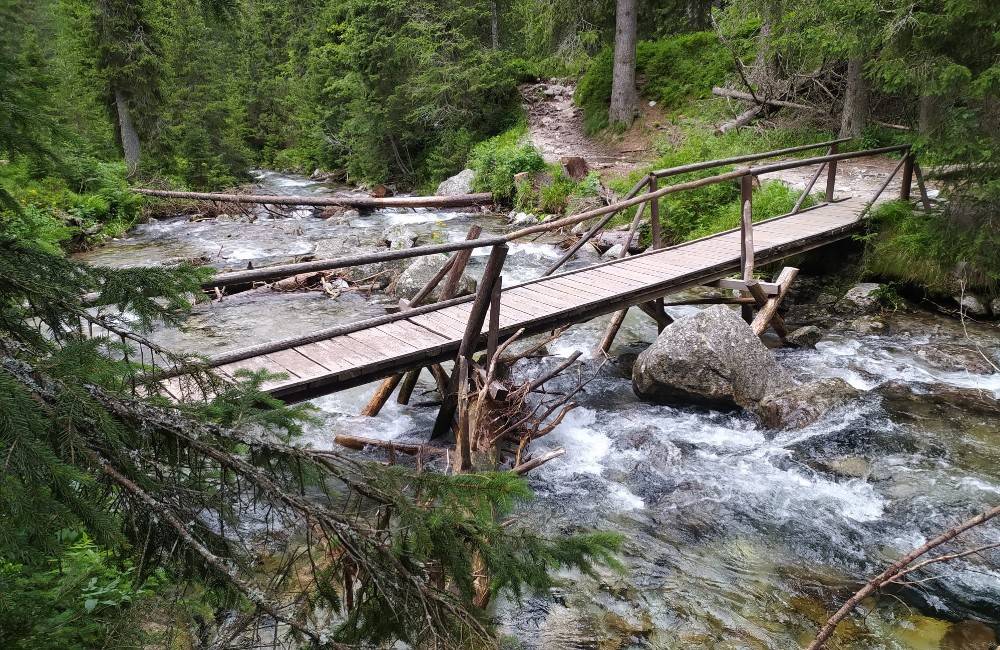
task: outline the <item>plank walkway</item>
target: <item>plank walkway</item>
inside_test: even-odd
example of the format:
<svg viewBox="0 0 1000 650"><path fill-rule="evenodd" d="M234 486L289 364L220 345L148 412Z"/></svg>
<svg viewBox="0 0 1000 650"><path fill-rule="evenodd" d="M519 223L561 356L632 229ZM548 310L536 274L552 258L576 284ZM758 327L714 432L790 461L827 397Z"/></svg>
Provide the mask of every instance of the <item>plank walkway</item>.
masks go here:
<svg viewBox="0 0 1000 650"><path fill-rule="evenodd" d="M500 340L521 328L532 334L579 322L731 275L740 265L740 231L736 229L680 245L546 277L502 291L500 314ZM463 336L472 302L453 306L352 333L220 366L216 369L227 376L242 368L286 374L286 378L265 384L264 389L278 397L292 401L325 394L454 357ZM856 197L754 224L753 233L756 265L776 261L850 236L860 225L859 217L867 202Z"/></svg>

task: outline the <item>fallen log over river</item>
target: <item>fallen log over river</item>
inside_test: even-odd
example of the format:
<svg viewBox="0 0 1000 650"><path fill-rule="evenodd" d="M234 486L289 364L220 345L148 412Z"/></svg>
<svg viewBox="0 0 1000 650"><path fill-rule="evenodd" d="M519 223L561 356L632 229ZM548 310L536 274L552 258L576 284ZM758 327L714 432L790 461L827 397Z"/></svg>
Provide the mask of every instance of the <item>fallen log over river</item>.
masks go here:
<svg viewBox="0 0 1000 650"><path fill-rule="evenodd" d="M440 196L391 197L378 198L363 196L310 196L231 194L175 191L140 188L133 188L134 192L144 195L166 198L233 203L302 206L342 206L369 209L396 207L415 207L438 208L465 207L493 204L493 198L491 193L480 193Z"/></svg>

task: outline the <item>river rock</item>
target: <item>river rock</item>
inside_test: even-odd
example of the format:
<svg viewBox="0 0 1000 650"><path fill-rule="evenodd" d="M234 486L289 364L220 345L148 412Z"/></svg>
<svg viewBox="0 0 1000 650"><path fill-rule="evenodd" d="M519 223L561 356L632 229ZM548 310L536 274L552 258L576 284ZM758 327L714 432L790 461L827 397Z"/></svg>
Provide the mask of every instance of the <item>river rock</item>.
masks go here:
<svg viewBox="0 0 1000 650"><path fill-rule="evenodd" d="M397 297L409 300L418 293L448 260L448 256L444 254L436 254L418 258L408 265L393 284L393 290ZM457 295L467 295L475 292L477 284L476 280L466 272L462 276L458 286ZM441 299L441 292L445 282L444 278L424 302L433 302Z"/></svg>
<svg viewBox="0 0 1000 650"><path fill-rule="evenodd" d="M417 238L417 234L406 225L398 224L388 227L383 233L383 239L387 242L390 249L403 249L410 248L416 245Z"/></svg>
<svg viewBox="0 0 1000 650"><path fill-rule="evenodd" d="M965 293L954 297L955 300L966 315L976 318L986 318L990 316L990 308L986 305L985 301L975 294L966 291Z"/></svg>
<svg viewBox="0 0 1000 650"><path fill-rule="evenodd" d="M933 368L948 372L968 372L972 374L984 375L993 374L996 370L993 365L974 347L956 344L943 343L941 344L931 344L919 347L916 351L916 355Z"/></svg>
<svg viewBox="0 0 1000 650"><path fill-rule="evenodd" d="M998 646L997 635L991 627L979 621L973 620L966 620L952 625L941 640L940 650L993 650Z"/></svg>
<svg viewBox="0 0 1000 650"><path fill-rule="evenodd" d="M826 378L816 381L787 387L769 393L761 399L754 409L764 425L769 428L780 429L800 428L812 423L834 408L839 407L858 396L858 391L841 378Z"/></svg>
<svg viewBox="0 0 1000 650"><path fill-rule="evenodd" d="M985 416L1000 419L1000 401L992 391L985 389L969 388L940 383L890 381L881 385L877 391L884 396L887 409L893 412L910 417L917 415L921 412L935 412L947 414L957 411L965 415Z"/></svg>
<svg viewBox="0 0 1000 650"><path fill-rule="evenodd" d="M870 335L884 334L888 333L888 327L882 319L872 315L864 315L852 321L849 326L850 329L860 334Z"/></svg>
<svg viewBox="0 0 1000 650"><path fill-rule="evenodd" d="M508 216L508 224L514 226L526 226L538 223L537 219L534 215L523 212L512 211Z"/></svg>
<svg viewBox="0 0 1000 650"><path fill-rule="evenodd" d="M593 240L599 249L605 249L617 246L623 246L628 238L628 234L627 230L604 230L595 236ZM633 254L641 252L643 249L639 241L639 237L635 235L630 243L629 248L629 253Z"/></svg>
<svg viewBox="0 0 1000 650"><path fill-rule="evenodd" d="M638 356L633 369L633 388L638 397L664 404L695 404L717 408L753 407L766 395L790 384L791 379L748 325L736 312L722 305L715 305L678 320L664 329L651 346Z"/></svg>
<svg viewBox="0 0 1000 650"><path fill-rule="evenodd" d="M624 251L624 247L620 244L616 244L605 251L602 255L603 258L608 259L617 259L621 257Z"/></svg>
<svg viewBox="0 0 1000 650"><path fill-rule="evenodd" d="M818 327L813 325L809 325L797 329L789 333L785 341L789 345L800 348L814 348L821 339L823 335L823 330Z"/></svg>
<svg viewBox="0 0 1000 650"><path fill-rule="evenodd" d="M842 313L855 313L859 314L876 312L879 308L879 301L877 295L883 285L876 283L858 283L846 292L846 294L836 303L835 308Z"/></svg>
<svg viewBox="0 0 1000 650"><path fill-rule="evenodd" d="M853 455L855 456L846 456L820 461L817 464L823 469L841 477L848 478L852 478L867 479L871 473L871 465L867 459L862 456Z"/></svg>
<svg viewBox="0 0 1000 650"><path fill-rule="evenodd" d="M992 300L990 304L990 308L992 313L995 317L1000 318L1000 297L999 297Z"/></svg>
<svg viewBox="0 0 1000 650"><path fill-rule="evenodd" d="M457 174L441 182L436 191L436 195L441 196L445 196L467 194L472 192L473 184L475 173L473 169L465 169Z"/></svg>

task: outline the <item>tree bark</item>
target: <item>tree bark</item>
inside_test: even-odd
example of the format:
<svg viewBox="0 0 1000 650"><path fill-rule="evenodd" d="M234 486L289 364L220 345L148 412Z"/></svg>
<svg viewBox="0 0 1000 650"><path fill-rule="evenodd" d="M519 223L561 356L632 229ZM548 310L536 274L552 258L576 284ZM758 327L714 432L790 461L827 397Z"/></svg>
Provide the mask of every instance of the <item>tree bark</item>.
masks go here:
<svg viewBox="0 0 1000 650"><path fill-rule="evenodd" d="M140 161L140 141L131 116L127 100L121 91L116 88L115 93L115 100L120 136L128 177L134 177L138 172Z"/></svg>
<svg viewBox="0 0 1000 650"><path fill-rule="evenodd" d="M863 74L863 60L859 58L853 58L848 61L847 82L843 103L840 137L859 137L867 125L870 113L870 101L868 83Z"/></svg>
<svg viewBox="0 0 1000 650"><path fill-rule="evenodd" d="M918 130L923 135L929 135L936 129L939 116L939 98L931 95L922 95L919 99Z"/></svg>
<svg viewBox="0 0 1000 650"><path fill-rule="evenodd" d="M493 49L499 49L499 13L497 0L491 0L490 4L491 12L491 40Z"/></svg>
<svg viewBox="0 0 1000 650"><path fill-rule="evenodd" d="M758 51L751 69L750 80L763 94L764 98L770 98L778 78L777 63L775 53L771 43L773 30L781 18L782 10L780 0L768 0L764 7L761 27L758 37Z"/></svg>
<svg viewBox="0 0 1000 650"><path fill-rule="evenodd" d="M630 126L635 118L637 107L637 94L635 84L635 74L637 27L636 0L617 0L616 21L612 91L609 112L609 122L611 126Z"/></svg>

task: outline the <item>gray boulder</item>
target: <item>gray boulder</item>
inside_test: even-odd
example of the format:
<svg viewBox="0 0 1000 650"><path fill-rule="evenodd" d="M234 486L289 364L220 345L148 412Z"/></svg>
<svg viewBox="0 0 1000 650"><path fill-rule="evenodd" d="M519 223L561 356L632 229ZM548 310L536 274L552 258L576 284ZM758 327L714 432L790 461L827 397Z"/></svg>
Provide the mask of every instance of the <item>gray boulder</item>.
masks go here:
<svg viewBox="0 0 1000 650"><path fill-rule="evenodd" d="M475 172L471 169L464 169L464 170L440 183L436 191L436 195L441 196L446 196L472 193L473 183Z"/></svg>
<svg viewBox="0 0 1000 650"><path fill-rule="evenodd" d="M415 246L418 238L416 232L406 225L401 224L397 224L387 228L383 233L382 237L388 244L390 249L405 249Z"/></svg>
<svg viewBox="0 0 1000 650"><path fill-rule="evenodd" d="M616 244L610 248L603 253L602 257L606 259L617 259L621 257L623 253L624 249L621 244Z"/></svg>
<svg viewBox="0 0 1000 650"><path fill-rule="evenodd" d="M769 428L780 429L801 428L817 420L829 411L842 405L858 396L858 391L841 378L828 378L803 384L789 386L766 395L754 408L762 423Z"/></svg>
<svg viewBox="0 0 1000 650"><path fill-rule="evenodd" d="M534 215L523 212L512 211L508 216L508 224L514 226L525 226L537 224L538 220Z"/></svg>
<svg viewBox="0 0 1000 650"><path fill-rule="evenodd" d="M992 300L990 304L990 308L994 316L1000 318L1000 297L999 297Z"/></svg>
<svg viewBox="0 0 1000 650"><path fill-rule="evenodd" d="M394 282L393 289L397 297L409 300L421 290L426 284L448 260L447 254L437 254L418 258L408 265ZM467 273L463 273L458 288L457 295L467 295L475 292L477 284L476 280ZM441 299L441 292L446 280L442 280L424 302L433 302Z"/></svg>
<svg viewBox="0 0 1000 650"><path fill-rule="evenodd" d="M966 292L964 295L959 295L954 297L955 300L966 315L976 318L986 318L990 316L990 310L986 303L973 293Z"/></svg>
<svg viewBox="0 0 1000 650"><path fill-rule="evenodd" d="M797 329L789 333L786 339L786 343L794 347L803 348L814 348L821 339L823 335L823 330L818 327L813 325L809 325Z"/></svg>
<svg viewBox="0 0 1000 650"><path fill-rule="evenodd" d="M847 292L836 304L837 311L844 313L855 313L859 314L876 312L879 308L879 303L877 294L883 285L876 283L858 283Z"/></svg>
<svg viewBox="0 0 1000 650"><path fill-rule="evenodd" d="M858 318L852 321L849 326L850 329L860 334L868 335L883 334L887 333L889 329L887 325L883 320L871 315L866 315Z"/></svg>
<svg viewBox="0 0 1000 650"><path fill-rule="evenodd" d="M638 397L665 404L695 404L716 408L753 407L766 395L791 384L792 380L742 318L734 311L722 305L716 305L678 320L663 330L654 343L637 358L633 370L633 388Z"/></svg>

